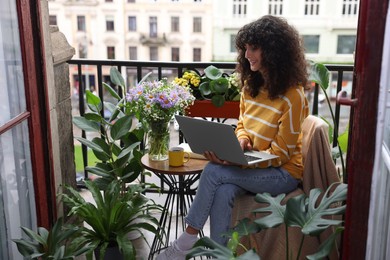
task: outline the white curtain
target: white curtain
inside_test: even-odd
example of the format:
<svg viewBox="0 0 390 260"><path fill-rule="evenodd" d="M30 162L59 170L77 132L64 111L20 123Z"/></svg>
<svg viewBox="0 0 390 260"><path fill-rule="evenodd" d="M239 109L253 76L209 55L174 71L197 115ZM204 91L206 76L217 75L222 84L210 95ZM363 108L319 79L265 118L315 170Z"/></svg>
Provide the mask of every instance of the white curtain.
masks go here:
<svg viewBox="0 0 390 260"><path fill-rule="evenodd" d="M25 120L0 135L0 259L10 259L14 260L23 259L17 249L16 244L11 241L11 239L17 239L22 237L21 226L36 229L36 215L33 184L31 166L29 134L27 120ZM0 9L0 120L0 126L3 126L21 113L26 112L26 107L24 85L18 23L18 17L14 0L1 0Z"/></svg>

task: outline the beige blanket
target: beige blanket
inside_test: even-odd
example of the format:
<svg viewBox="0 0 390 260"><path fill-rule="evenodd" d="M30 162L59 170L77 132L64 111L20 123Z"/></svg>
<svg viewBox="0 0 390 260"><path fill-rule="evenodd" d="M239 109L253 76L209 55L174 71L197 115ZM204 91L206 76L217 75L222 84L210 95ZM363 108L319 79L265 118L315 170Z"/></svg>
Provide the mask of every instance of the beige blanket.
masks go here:
<svg viewBox="0 0 390 260"><path fill-rule="evenodd" d="M323 120L314 116L309 116L304 122L302 127L303 135L302 145L304 162L303 185L303 189L298 189L293 192L289 193L283 201L285 203L289 197L295 196L304 192L308 195L310 190L314 188L319 188L324 191L334 182L340 182L337 171L331 156L331 149L328 136L328 126ZM277 260L286 259L286 248L285 225L275 228L263 230L255 235L243 238L242 242L248 248L254 248L263 260ZM239 197L235 200L232 217L232 224L235 225L239 219L248 218L255 219L261 217L258 213L255 217L250 211L267 205L260 204L254 201L254 195L244 195ZM305 237L302 251L300 259L305 259L305 256L316 252L321 242L325 240L332 230L325 230L320 237ZM288 234L289 238L289 254L293 254L292 259L296 259L299 246L302 238L302 234L299 228L289 228ZM338 259L338 250L334 250L329 259Z"/></svg>

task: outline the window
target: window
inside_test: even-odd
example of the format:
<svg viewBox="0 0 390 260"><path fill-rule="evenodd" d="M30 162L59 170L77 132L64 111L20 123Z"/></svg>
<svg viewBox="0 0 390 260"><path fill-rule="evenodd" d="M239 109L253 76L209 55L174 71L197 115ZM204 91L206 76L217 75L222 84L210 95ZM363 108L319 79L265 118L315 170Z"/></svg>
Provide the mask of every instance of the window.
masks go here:
<svg viewBox="0 0 390 260"><path fill-rule="evenodd" d="M283 0L269 0L269 7L268 14L273 15L282 15L283 13Z"/></svg>
<svg viewBox="0 0 390 260"><path fill-rule="evenodd" d="M149 21L150 37L152 38L156 38L157 36L157 17L153 16L151 17L149 17Z"/></svg>
<svg viewBox="0 0 390 260"><path fill-rule="evenodd" d="M318 35L304 35L303 38L305 50L306 53L319 53L319 42L320 36Z"/></svg>
<svg viewBox="0 0 390 260"><path fill-rule="evenodd" d="M153 61L157 61L158 59L158 47L153 46L149 48L150 56L150 60Z"/></svg>
<svg viewBox="0 0 390 260"><path fill-rule="evenodd" d="M233 16L246 16L247 10L247 0L233 0Z"/></svg>
<svg viewBox="0 0 390 260"><path fill-rule="evenodd" d="M356 36L354 35L339 35L338 37L337 50L337 54L353 54L353 53L355 50L356 40Z"/></svg>
<svg viewBox="0 0 390 260"><path fill-rule="evenodd" d="M319 15L320 0L305 0L305 15Z"/></svg>
<svg viewBox="0 0 390 260"><path fill-rule="evenodd" d="M114 17L112 16L107 16L106 19L106 31L113 31L115 30L114 25Z"/></svg>
<svg viewBox="0 0 390 260"><path fill-rule="evenodd" d="M357 15L358 13L358 0L343 0L342 13L344 15Z"/></svg>
<svg viewBox="0 0 390 260"><path fill-rule="evenodd" d="M137 57L137 47L135 46L130 46L129 49L129 59L131 60L135 60L139 59Z"/></svg>
<svg viewBox="0 0 390 260"><path fill-rule="evenodd" d="M235 45L236 39L236 35L232 34L230 36L230 52L233 53L237 52L236 46Z"/></svg>
<svg viewBox="0 0 390 260"><path fill-rule="evenodd" d="M128 19L128 30L131 31L135 32L137 30L136 17L134 16L129 16Z"/></svg>
<svg viewBox="0 0 390 260"><path fill-rule="evenodd" d="M193 20L193 32L200 32L198 33L202 32L202 18L200 17L194 17Z"/></svg>
<svg viewBox="0 0 390 260"><path fill-rule="evenodd" d="M193 61L201 61L201 48L194 48L193 51Z"/></svg>
<svg viewBox="0 0 390 260"><path fill-rule="evenodd" d="M57 25L57 16L53 15L49 15L49 25Z"/></svg>
<svg viewBox="0 0 390 260"><path fill-rule="evenodd" d="M178 47L174 47L172 48L171 49L171 60L174 61L180 61L180 49Z"/></svg>
<svg viewBox="0 0 390 260"><path fill-rule="evenodd" d="M80 31L86 31L85 18L85 16L77 16L77 30Z"/></svg>
<svg viewBox="0 0 390 260"><path fill-rule="evenodd" d="M113 46L107 46L107 59L115 59L115 47Z"/></svg>
<svg viewBox="0 0 390 260"><path fill-rule="evenodd" d="M179 17L174 16L176 17L171 17L171 32L177 32L181 31L179 29L180 27L179 20L180 22Z"/></svg>

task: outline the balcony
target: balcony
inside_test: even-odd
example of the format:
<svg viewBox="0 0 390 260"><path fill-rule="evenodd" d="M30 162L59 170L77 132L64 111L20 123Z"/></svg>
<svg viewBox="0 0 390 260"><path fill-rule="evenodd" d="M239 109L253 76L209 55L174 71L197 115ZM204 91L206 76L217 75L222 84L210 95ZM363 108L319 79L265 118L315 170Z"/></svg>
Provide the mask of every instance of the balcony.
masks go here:
<svg viewBox="0 0 390 260"><path fill-rule="evenodd" d="M181 76L186 69L197 70L201 72L209 65L213 65L229 73L233 71L235 67L236 63L220 62L189 62L191 63L177 62L131 61L113 60L94 60L74 59L67 62L70 64L70 83L74 90L72 100L73 114L83 115L86 111L84 97L86 89L95 89L102 101L109 101L109 95L106 95L102 82L109 83L109 68L113 66L117 67L127 81L127 86L133 86L143 78L147 73L152 72L150 79L160 79L165 77L172 81L176 76ZM332 74L331 81L332 83L327 93L330 98L332 108L334 112L335 124L333 127L333 147L337 147L337 138L347 127L349 120L350 112L349 108L336 103L335 100L337 93L343 90L350 94L351 90L353 65L338 65L328 64L326 66ZM307 97L310 103L310 110L311 114L318 115L328 120L328 122L333 122L332 116L321 89L316 84L311 92L307 92ZM82 146L83 165L88 166L88 158L86 146ZM343 157L336 162L339 168L344 168L345 163ZM81 132L80 135L86 138L86 132ZM109 116L107 111L103 111L103 116ZM84 171L84 178L88 178L88 173ZM178 140L175 135L171 140ZM123 93L118 94L123 95Z"/></svg>

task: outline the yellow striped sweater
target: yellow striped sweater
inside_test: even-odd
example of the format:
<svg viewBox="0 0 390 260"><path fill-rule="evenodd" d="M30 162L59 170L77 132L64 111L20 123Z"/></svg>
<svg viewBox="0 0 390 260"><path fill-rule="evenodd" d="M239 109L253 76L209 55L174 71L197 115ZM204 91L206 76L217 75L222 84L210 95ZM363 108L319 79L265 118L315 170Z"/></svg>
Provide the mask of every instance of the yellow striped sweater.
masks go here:
<svg viewBox="0 0 390 260"><path fill-rule="evenodd" d="M263 168L272 166L277 167L281 166L291 174L295 178L302 179L303 168L301 148L301 139L302 141L301 126L303 121L307 116L309 112L308 104L302 86L289 88L285 94L273 100L269 99L267 91L260 91L258 95L254 98L244 91L241 96L240 105L240 115L236 130L236 134L239 139L245 138L250 140L254 150L265 151L279 156L279 158L257 164L256 167Z"/></svg>

